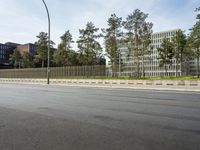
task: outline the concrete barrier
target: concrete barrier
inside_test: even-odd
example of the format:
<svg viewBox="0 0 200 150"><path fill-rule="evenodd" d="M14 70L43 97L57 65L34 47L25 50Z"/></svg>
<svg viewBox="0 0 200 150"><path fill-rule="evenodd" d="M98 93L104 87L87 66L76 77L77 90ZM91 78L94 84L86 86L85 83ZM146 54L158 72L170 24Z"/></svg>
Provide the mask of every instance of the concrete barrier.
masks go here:
<svg viewBox="0 0 200 150"><path fill-rule="evenodd" d="M88 79L51 79L50 82L51 85L57 85L76 86L80 86L99 87L103 87L122 88L134 88L153 89L169 89L173 90L175 89L195 91L200 91L200 81L198 80L108 80ZM47 79L16 79L4 78L0 78L0 83L6 83L25 84L45 84L47 83Z"/></svg>

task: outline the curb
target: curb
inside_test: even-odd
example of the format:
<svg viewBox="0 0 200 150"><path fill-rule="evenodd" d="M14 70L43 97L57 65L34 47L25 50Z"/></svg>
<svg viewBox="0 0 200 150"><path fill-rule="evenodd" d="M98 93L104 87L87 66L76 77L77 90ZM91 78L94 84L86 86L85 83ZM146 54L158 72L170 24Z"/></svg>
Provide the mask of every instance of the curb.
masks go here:
<svg viewBox="0 0 200 150"><path fill-rule="evenodd" d="M175 80L177 81L167 80L151 80L153 81L147 80L97 80L93 79L95 80L71 79L51 79L50 84L50 85L65 86L84 87L103 88L123 89L139 89L150 90L154 90L181 91L187 91L200 92L200 81L190 80L181 81ZM38 85L47 85L46 83L46 79L15 79L1 78L0 81L1 84L19 84Z"/></svg>

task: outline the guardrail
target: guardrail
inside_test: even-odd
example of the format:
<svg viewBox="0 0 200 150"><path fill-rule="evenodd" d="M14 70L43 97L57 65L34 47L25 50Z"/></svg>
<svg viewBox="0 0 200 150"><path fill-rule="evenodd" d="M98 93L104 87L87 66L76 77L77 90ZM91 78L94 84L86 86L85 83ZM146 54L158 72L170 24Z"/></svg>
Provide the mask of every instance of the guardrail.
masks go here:
<svg viewBox="0 0 200 150"><path fill-rule="evenodd" d="M97 86L103 87L101 86L110 87L129 88L135 88L139 87L146 88L153 88L151 87L158 88L172 88L182 89L180 88L189 89L195 89L200 90L200 81L198 80L107 80L87 79L51 79L50 84L53 85L59 85L78 86L86 86L99 87ZM46 79L21 79L15 78L17 79L4 78L0 78L0 83L7 83L26 84L45 84L47 83Z"/></svg>

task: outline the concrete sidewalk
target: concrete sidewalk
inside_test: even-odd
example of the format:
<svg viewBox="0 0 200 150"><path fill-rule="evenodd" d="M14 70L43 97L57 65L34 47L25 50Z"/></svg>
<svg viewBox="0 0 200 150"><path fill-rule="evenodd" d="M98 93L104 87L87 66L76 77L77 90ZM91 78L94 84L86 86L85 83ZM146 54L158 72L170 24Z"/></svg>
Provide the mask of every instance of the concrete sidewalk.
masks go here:
<svg viewBox="0 0 200 150"><path fill-rule="evenodd" d="M105 88L109 88L128 89L139 89L158 90L166 90L185 91L191 91L200 92L200 81L194 80L184 80L186 81L180 80L131 80L100 80L92 79L94 80L88 79L51 79L50 82L51 85L70 86L86 87ZM8 79L3 78L5 79L0 79L0 83L13 84L43 84L43 85L47 84L47 80L45 79L12 79L6 78Z"/></svg>

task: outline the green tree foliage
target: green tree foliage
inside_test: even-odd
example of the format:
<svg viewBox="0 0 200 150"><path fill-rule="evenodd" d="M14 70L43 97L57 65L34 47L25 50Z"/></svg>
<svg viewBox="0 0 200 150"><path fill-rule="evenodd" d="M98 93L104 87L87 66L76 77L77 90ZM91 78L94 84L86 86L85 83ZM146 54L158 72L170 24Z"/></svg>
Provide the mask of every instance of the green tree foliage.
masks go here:
<svg viewBox="0 0 200 150"><path fill-rule="evenodd" d="M86 25L86 28L84 29L79 30L80 34L79 38L77 42L79 50L79 55L78 59L80 64L83 65L96 65L97 63L98 57L99 59L102 55L102 48L99 42L97 41L101 36L102 35L98 34L99 29L95 27L93 23L92 22L88 22Z"/></svg>
<svg viewBox="0 0 200 150"><path fill-rule="evenodd" d="M160 67L164 67L165 69L165 76L167 76L168 67L172 65L172 60L174 55L173 52L173 46L172 42L168 41L170 40L166 38L164 38L162 44L160 45L162 46L157 49L159 54L159 58L158 58L160 62L159 63Z"/></svg>
<svg viewBox="0 0 200 150"><path fill-rule="evenodd" d="M13 54L10 55L10 60L14 65L15 68L20 68L21 66L22 60L22 56L19 50L16 48L15 50L14 48Z"/></svg>
<svg viewBox="0 0 200 150"><path fill-rule="evenodd" d="M197 20L196 24L190 29L190 34L188 40L187 45L191 50L191 52L194 58L195 57L197 60L197 74L199 79L200 75L200 69L199 65L200 51L200 12L199 14L200 10L200 7L196 9L197 14L198 13L196 18Z"/></svg>
<svg viewBox="0 0 200 150"><path fill-rule="evenodd" d="M78 58L79 54L73 50L71 50L69 51L69 55L68 59L70 63L70 65L75 66L81 65L79 63L79 62Z"/></svg>
<svg viewBox="0 0 200 150"><path fill-rule="evenodd" d="M30 68L34 67L33 57L30 53L26 52L24 54L23 52L22 59L22 67L25 68Z"/></svg>
<svg viewBox="0 0 200 150"><path fill-rule="evenodd" d="M61 38L61 42L58 46L58 48L54 53L53 58L54 56L54 61L57 65L61 66L65 66L70 65L73 63L70 60L70 56L71 58L70 54L72 50L71 49L71 43L73 43L72 35L70 34L69 30L65 32L60 38Z"/></svg>
<svg viewBox="0 0 200 150"><path fill-rule="evenodd" d="M152 27L153 29L153 24L149 22L144 22L144 23L141 28L139 34L141 44L140 48L141 46L141 50L142 64L142 76L144 79L145 75L145 69L144 64L145 58L149 58L146 56L150 56L152 48L150 45L151 43L151 36L153 32Z"/></svg>
<svg viewBox="0 0 200 150"><path fill-rule="evenodd" d="M176 60L176 77L178 74L178 67L180 64L180 70L182 73L182 66L183 60L183 56L186 56L187 52L186 54L186 47L185 49L186 43L187 41L186 36L182 30L179 30L179 32L178 30L172 39L173 49L174 57ZM182 74L181 72L180 76Z"/></svg>
<svg viewBox="0 0 200 150"><path fill-rule="evenodd" d="M38 36L35 36L39 39L38 40L35 44L37 45L37 49L35 57L35 62L37 63L41 63L41 67L43 68L45 64L46 60L47 62L48 46L48 34L44 32L40 32ZM51 51L53 50L54 41L53 43L53 41L49 42L51 43L50 48L51 46ZM53 52L50 52L51 55L52 53Z"/></svg>
<svg viewBox="0 0 200 150"><path fill-rule="evenodd" d="M45 62L47 59L47 50L48 38L48 34L44 32L40 32L38 36L35 36L39 39L38 40L35 44L37 45L37 52L35 56L35 59L36 63L41 62L42 66L43 69Z"/></svg>
<svg viewBox="0 0 200 150"><path fill-rule="evenodd" d="M125 22L124 23L124 28L128 31L127 34L127 39L129 51L133 52L132 53L134 63L136 67L136 76L139 78L141 76L140 69L140 62L141 58L143 58L145 54L145 47L150 44L150 41L149 41L151 33L152 33L152 23L147 23L146 20L148 16L148 14L146 14L140 10L138 9L137 9L127 17Z"/></svg>
<svg viewBox="0 0 200 150"><path fill-rule="evenodd" d="M120 39L122 34L121 32L122 22L122 18L116 16L116 14L112 14L110 18L109 18L107 22L108 24L108 28L104 29L103 28L105 42L105 46L107 54L112 64L112 68L113 76L116 76L117 68L118 63L119 65L119 39Z"/></svg>

